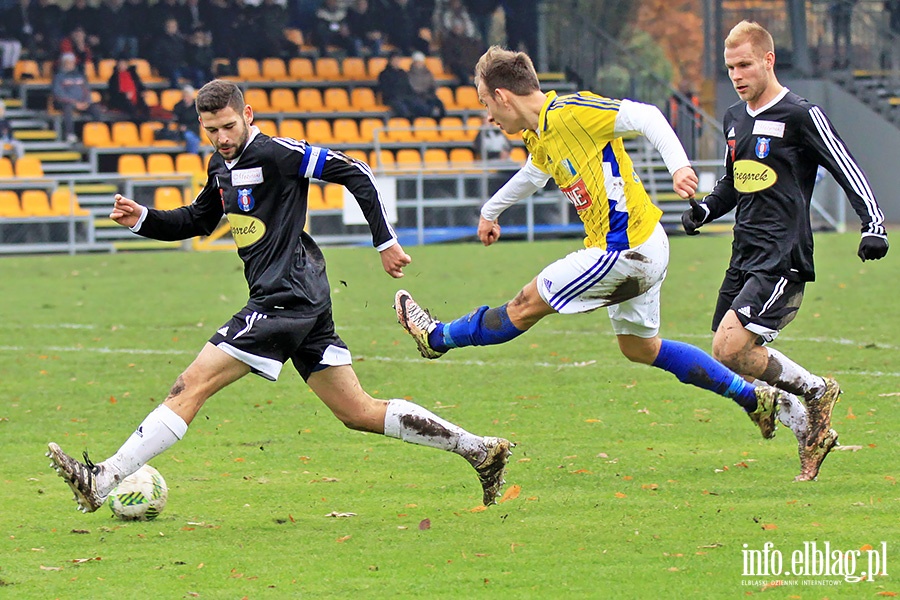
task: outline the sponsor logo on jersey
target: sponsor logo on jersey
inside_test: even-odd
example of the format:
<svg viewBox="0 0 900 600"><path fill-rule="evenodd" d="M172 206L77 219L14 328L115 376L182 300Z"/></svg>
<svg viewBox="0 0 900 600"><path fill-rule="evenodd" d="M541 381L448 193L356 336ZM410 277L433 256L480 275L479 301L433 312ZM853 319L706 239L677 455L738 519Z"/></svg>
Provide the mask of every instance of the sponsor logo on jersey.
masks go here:
<svg viewBox="0 0 900 600"><path fill-rule="evenodd" d="M756 142L755 152L758 158L762 159L768 156L771 146L771 138L765 138L761 137L757 139L757 144Z"/></svg>
<svg viewBox="0 0 900 600"><path fill-rule="evenodd" d="M752 318L751 311L751 310L749 306L745 306L738 309L737 312L743 315L748 318Z"/></svg>
<svg viewBox="0 0 900 600"><path fill-rule="evenodd" d="M766 135L771 137L782 138L784 137L785 127L785 123L765 120L755 120L752 132L753 135Z"/></svg>
<svg viewBox="0 0 900 600"><path fill-rule="evenodd" d="M243 188L237 190L238 196L238 206L243 212L248 212L254 208L255 204L255 200L252 194L252 188Z"/></svg>
<svg viewBox="0 0 900 600"><path fill-rule="evenodd" d="M218 334L224 337L227 337L228 331L228 326L224 326L217 330Z"/></svg>
<svg viewBox="0 0 900 600"><path fill-rule="evenodd" d="M733 169L734 175L734 188L738 191L744 193L749 193L758 192L767 189L775 184L777 180L777 175L772 168L756 161L750 160L739 160L734 163Z"/></svg>
<svg viewBox="0 0 900 600"><path fill-rule="evenodd" d="M572 204L579 213L592 205L592 200L587 190L583 179L579 178L574 183L567 187L560 188L563 193Z"/></svg>
<svg viewBox="0 0 900 600"><path fill-rule="evenodd" d="M564 159L563 159L562 163L569 173L569 174L573 176L577 175L577 172L574 167L570 160L568 158Z"/></svg>
<svg viewBox="0 0 900 600"><path fill-rule="evenodd" d="M262 221L252 216L228 213L227 216L231 229L232 236L238 248L243 248L251 245L260 240L265 235L266 227Z"/></svg>
<svg viewBox="0 0 900 600"><path fill-rule="evenodd" d="M551 291L552 287L552 281L547 278L543 278L543 284L545 288L548 292Z"/></svg>
<svg viewBox="0 0 900 600"><path fill-rule="evenodd" d="M733 127L728 131L727 136L728 138L732 138L736 136L736 133L734 127Z"/></svg>
<svg viewBox="0 0 900 600"><path fill-rule="evenodd" d="M257 168L245 169L236 169L231 171L232 186L249 186L263 183L264 179L263 178L262 167L255 167Z"/></svg>

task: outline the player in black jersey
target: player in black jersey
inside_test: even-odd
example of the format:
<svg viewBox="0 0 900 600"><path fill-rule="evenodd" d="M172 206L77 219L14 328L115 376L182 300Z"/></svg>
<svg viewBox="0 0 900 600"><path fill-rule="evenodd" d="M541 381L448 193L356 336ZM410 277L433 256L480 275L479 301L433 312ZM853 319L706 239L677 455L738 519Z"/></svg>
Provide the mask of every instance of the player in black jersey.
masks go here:
<svg viewBox="0 0 900 600"><path fill-rule="evenodd" d="M805 407L797 401L780 409L779 418L793 430L798 439L801 467L797 481L814 480L826 455L837 442L837 434L831 427L831 411L842 390L834 379L813 374L778 351L766 346L795 317L802 300L805 283L814 280L813 243L809 211L818 165L825 167L843 188L862 223L858 255L862 261L884 258L889 247L882 214L865 176L821 108L780 86L774 72L775 53L771 35L759 24L743 21L733 28L725 41L725 65L741 101L729 108L723 121L727 145L725 175L701 204L694 201L681 218L686 234L695 235L698 228L736 208L731 262L720 290L713 321L713 355L744 377L759 379L805 399Z"/></svg>
<svg viewBox="0 0 900 600"><path fill-rule="evenodd" d="M305 230L309 177L342 184L352 192L365 215L386 272L398 278L411 259L400 246L386 216L369 166L342 154L301 141L266 136L252 125L253 113L235 84L217 79L205 85L195 98L201 124L217 152L210 160L207 184L191 205L167 211L153 210L118 195L110 218L140 234L158 240L179 240L212 233L224 214L230 225L249 287L248 304L217 330L190 366L177 379L164 402L151 412L114 456L98 464L91 463L85 452L85 463L72 459L53 442L48 445L51 464L69 485L82 512L96 511L119 481L181 439L205 401L216 392L251 372L275 381L284 363L289 359L312 390L347 427L455 452L474 466L482 484L484 505L493 504L502 484L511 444L502 438L476 436L413 403L398 398L387 401L372 398L361 387L352 368L350 352L335 331L324 256Z"/></svg>

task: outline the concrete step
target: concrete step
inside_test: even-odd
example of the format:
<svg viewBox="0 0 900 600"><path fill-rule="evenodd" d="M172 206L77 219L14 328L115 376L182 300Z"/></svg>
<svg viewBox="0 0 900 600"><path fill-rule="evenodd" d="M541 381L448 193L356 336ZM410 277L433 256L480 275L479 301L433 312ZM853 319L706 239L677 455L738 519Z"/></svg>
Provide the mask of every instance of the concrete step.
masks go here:
<svg viewBox="0 0 900 600"><path fill-rule="evenodd" d="M71 150L72 145L63 141L55 140L57 141L25 141L24 144L26 151L56 151Z"/></svg>
<svg viewBox="0 0 900 600"><path fill-rule="evenodd" d="M91 163L80 161L69 161L67 162L43 162L42 166L45 173L60 174L72 173L73 174L85 174L91 172Z"/></svg>

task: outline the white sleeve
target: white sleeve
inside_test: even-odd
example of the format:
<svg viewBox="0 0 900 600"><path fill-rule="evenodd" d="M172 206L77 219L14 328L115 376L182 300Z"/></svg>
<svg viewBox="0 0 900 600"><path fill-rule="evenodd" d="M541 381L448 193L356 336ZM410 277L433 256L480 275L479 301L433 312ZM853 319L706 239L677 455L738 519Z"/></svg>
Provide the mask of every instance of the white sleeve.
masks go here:
<svg viewBox="0 0 900 600"><path fill-rule="evenodd" d="M140 205L141 213L135 225L129 228L133 232L138 233L143 223L146 218L148 213L148 209L146 206Z"/></svg>
<svg viewBox="0 0 900 600"><path fill-rule="evenodd" d="M492 221L496 220L505 209L521 200L530 196L544 187L551 177L535 166L534 167L530 155L525 165L484 204L481 210L481 216L486 219Z"/></svg>
<svg viewBox="0 0 900 600"><path fill-rule="evenodd" d="M690 166L690 162L677 136L659 109L655 106L622 99L615 123L614 134L619 137L631 134L640 134L647 138L661 154L670 174L686 166Z"/></svg>

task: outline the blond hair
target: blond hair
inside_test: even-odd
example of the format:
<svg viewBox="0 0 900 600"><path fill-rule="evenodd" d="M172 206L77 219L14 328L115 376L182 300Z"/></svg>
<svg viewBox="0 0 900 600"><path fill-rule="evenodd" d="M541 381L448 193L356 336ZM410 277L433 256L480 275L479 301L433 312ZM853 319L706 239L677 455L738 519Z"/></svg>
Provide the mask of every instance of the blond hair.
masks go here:
<svg viewBox="0 0 900 600"><path fill-rule="evenodd" d="M516 95L525 96L540 89L536 72L530 57L523 52L514 52L495 45L490 47L481 57L475 67L475 82L480 81L493 98L494 90L501 88L506 89Z"/></svg>
<svg viewBox="0 0 900 600"><path fill-rule="evenodd" d="M731 29L725 40L724 45L726 49L732 49L747 42L751 44L752 48L760 54L764 55L769 52L774 52L774 42L770 33L758 23L744 20L740 22Z"/></svg>

